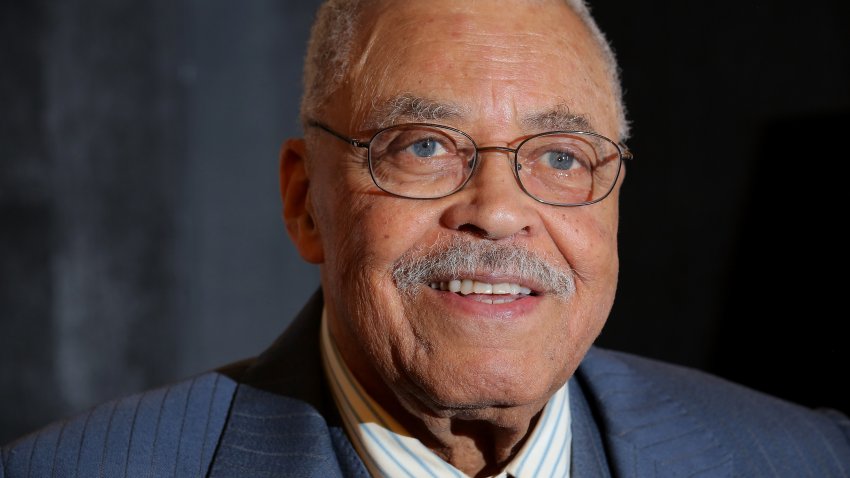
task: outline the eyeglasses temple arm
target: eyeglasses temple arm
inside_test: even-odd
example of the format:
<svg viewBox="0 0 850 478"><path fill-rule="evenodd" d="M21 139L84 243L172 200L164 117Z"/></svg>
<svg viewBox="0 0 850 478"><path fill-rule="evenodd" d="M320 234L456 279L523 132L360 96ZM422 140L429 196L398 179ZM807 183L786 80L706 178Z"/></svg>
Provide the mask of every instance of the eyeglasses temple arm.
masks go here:
<svg viewBox="0 0 850 478"><path fill-rule="evenodd" d="M368 148L369 144L370 143L366 142L365 143L353 138L349 138L335 131L329 127L324 124L314 120L311 120L306 124L311 127L316 127L321 129L343 141L352 145L353 146L363 148Z"/></svg>
<svg viewBox="0 0 850 478"><path fill-rule="evenodd" d="M620 147L621 151L621 155L624 160L633 160L634 156L632 152L624 143L621 142L617 144Z"/></svg>

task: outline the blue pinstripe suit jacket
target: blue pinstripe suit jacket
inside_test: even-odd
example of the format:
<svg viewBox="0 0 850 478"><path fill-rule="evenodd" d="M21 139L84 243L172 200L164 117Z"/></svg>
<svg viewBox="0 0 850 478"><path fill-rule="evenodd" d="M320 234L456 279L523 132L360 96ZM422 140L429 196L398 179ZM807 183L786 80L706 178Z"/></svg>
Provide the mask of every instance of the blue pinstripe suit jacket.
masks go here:
<svg viewBox="0 0 850 478"><path fill-rule="evenodd" d="M322 374L318 349L318 329L322 303L318 293L274 345L259 357L167 387L100 405L88 412L22 438L1 449L0 478L39 477L367 477L367 472L345 435ZM569 384L573 429L572 469L574 477L733 477L779 476L784 477L850 477L850 422L842 415L811 411L695 371L615 352L592 349Z"/></svg>

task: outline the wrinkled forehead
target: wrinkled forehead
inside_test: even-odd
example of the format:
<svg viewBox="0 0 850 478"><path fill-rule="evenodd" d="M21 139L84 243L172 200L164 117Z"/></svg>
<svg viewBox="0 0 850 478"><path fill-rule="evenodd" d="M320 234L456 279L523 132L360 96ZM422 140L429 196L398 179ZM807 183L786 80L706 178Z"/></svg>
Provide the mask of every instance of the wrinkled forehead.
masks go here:
<svg viewBox="0 0 850 478"><path fill-rule="evenodd" d="M341 92L345 96L335 103L339 114L346 116L351 131L361 131L408 121L441 121L464 127L466 123L486 121L528 126L529 118L542 118L558 124L574 116L583 128L611 135L615 132L615 100L599 48L582 20L560 0L484 0L468 1L440 0L407 0L403 2L376 2L362 12L361 23L354 45L348 77ZM535 122L542 128L546 121Z"/></svg>

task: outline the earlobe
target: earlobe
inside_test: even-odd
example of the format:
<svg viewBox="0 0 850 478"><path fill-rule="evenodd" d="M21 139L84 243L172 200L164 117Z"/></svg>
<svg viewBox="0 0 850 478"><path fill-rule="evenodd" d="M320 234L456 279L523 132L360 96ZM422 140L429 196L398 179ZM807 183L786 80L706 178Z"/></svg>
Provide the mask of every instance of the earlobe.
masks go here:
<svg viewBox="0 0 850 478"><path fill-rule="evenodd" d="M309 193L310 182L305 163L306 157L306 145L304 139L290 139L283 144L280 155L280 168L279 172L281 197L283 209L283 218L288 234L302 257L307 261L315 264L322 263L324 259L323 249L319 229L313 218L312 206Z"/></svg>

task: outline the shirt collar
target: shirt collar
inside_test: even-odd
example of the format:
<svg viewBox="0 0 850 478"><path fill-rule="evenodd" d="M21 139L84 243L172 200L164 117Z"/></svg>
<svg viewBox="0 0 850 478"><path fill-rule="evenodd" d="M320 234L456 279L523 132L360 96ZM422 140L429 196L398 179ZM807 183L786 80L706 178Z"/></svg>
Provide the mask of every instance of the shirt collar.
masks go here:
<svg viewBox="0 0 850 478"><path fill-rule="evenodd" d="M326 309L323 308L321 330L320 347L324 369L333 397L342 417L345 430L358 454L373 477L410 477L429 476L435 478L451 477L460 478L467 476L435 454L409 433L366 392L345 364L328 330ZM531 478L541 476L570 477L571 422L568 387L565 383L549 400L528 439L515 457L497 477Z"/></svg>

